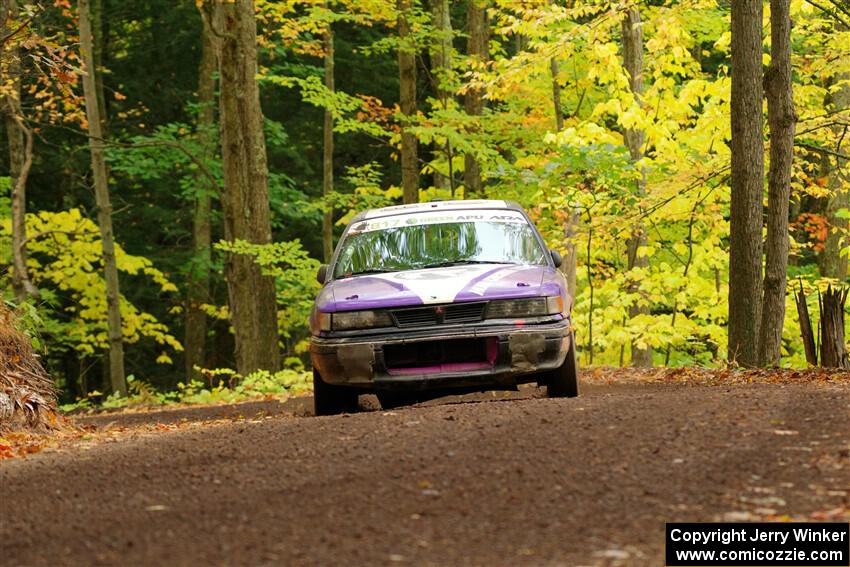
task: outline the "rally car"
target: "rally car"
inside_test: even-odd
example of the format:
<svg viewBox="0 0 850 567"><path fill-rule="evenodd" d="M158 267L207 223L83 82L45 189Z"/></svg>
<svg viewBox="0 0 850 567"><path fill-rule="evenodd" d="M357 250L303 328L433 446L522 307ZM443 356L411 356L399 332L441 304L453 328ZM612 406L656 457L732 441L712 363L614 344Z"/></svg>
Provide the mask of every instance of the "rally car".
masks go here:
<svg viewBox="0 0 850 567"><path fill-rule="evenodd" d="M558 252L549 250L528 215L516 203L494 200L436 202L374 209L358 214L347 227L329 264L320 266L317 276L322 286L311 315L311 355L314 371L314 397L317 416L357 411L359 394L375 393L385 409L440 395L496 389L515 389L519 383L534 382L546 386L549 397L577 397L579 388L571 311L572 303L563 274L557 269L562 261Z"/></svg>

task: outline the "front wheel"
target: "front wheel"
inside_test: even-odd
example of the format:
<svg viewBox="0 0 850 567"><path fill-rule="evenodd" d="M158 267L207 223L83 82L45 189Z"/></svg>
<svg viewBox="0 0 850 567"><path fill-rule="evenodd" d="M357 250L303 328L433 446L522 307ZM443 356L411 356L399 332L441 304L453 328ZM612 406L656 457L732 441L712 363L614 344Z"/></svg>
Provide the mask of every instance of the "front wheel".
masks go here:
<svg viewBox="0 0 850 567"><path fill-rule="evenodd" d="M335 415L343 413L355 413L358 409L358 393L355 389L326 383L321 377L317 370L313 370L313 391L315 415L320 416Z"/></svg>
<svg viewBox="0 0 850 567"><path fill-rule="evenodd" d="M549 373L547 384L547 394L549 398L570 397L577 397L579 394L579 386L574 334L571 332L569 350L562 365Z"/></svg>

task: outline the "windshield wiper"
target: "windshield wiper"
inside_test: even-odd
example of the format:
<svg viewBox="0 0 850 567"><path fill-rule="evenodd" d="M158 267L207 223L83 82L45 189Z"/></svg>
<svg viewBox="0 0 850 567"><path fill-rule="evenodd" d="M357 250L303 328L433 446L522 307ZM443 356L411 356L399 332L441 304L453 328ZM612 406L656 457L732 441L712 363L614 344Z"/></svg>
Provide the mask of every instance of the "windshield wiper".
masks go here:
<svg viewBox="0 0 850 567"><path fill-rule="evenodd" d="M515 262L499 261L473 260L459 260L455 261L449 261L429 264L418 266L414 269L423 269L445 267L465 265L482 264L514 265L521 265Z"/></svg>

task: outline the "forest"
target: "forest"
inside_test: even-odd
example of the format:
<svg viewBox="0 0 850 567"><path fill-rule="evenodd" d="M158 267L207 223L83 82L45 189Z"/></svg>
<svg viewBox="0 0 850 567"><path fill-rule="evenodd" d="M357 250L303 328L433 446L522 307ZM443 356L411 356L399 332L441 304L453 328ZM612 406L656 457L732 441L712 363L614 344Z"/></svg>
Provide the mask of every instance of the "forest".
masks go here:
<svg viewBox="0 0 850 567"><path fill-rule="evenodd" d="M307 320L318 286L315 275L351 216L367 208L437 199L509 199L525 207L552 248L561 252L574 297L574 322L580 366L805 367L809 365L794 297L801 292L818 330L818 297L847 281L850 207L850 6L843 0L59 0L0 0L0 104L3 113L0 160L0 282L5 303L31 340L65 402L103 403L128 394L154 400L191 400L303 387L309 366Z"/></svg>

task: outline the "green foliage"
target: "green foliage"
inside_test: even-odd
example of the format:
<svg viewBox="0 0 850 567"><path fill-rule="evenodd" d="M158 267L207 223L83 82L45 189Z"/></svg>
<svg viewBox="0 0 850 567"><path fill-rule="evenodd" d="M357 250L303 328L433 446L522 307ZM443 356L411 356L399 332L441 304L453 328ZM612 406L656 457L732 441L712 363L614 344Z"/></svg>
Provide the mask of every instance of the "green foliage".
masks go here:
<svg viewBox="0 0 850 567"><path fill-rule="evenodd" d="M261 398L284 397L306 393L312 390L312 373L305 372L302 368L287 368L278 372L258 371L243 378L231 369L201 369L206 381L195 379L185 383L178 383L176 390L160 392L149 384L132 376L127 376L129 392L127 398L114 395L106 397L100 392L94 390L86 396L71 403L59 407L64 412L88 410L98 407L109 409L149 407L168 405L208 405L232 403Z"/></svg>
<svg viewBox="0 0 850 567"><path fill-rule="evenodd" d="M107 154L109 163L114 172L122 174L135 181L157 181L176 175L179 182L181 197L191 202L202 190L216 196L221 185L222 174L220 160L216 159L204 159L204 150L198 143L196 127L189 124L176 122L159 126L149 135L140 135L132 136L125 142L109 147ZM216 132L209 132L213 139L217 138Z"/></svg>
<svg viewBox="0 0 850 567"><path fill-rule="evenodd" d="M309 335L308 320L314 298L320 286L315 278L320 262L310 256L298 240L261 245L238 240L232 242L221 241L215 247L222 252L252 256L261 268L264 274L275 278L277 293L279 328L291 354L300 350L299 344L305 342Z"/></svg>
<svg viewBox="0 0 850 567"><path fill-rule="evenodd" d="M359 119L357 114L368 111L367 100L339 91L330 92L325 86L320 77L313 75L304 78L287 76L268 75L262 78L269 83L284 88L297 88L304 102L331 111L335 121L334 131L341 134L352 133L361 133L370 135L378 138L387 137L388 133L380 124Z"/></svg>
<svg viewBox="0 0 850 567"><path fill-rule="evenodd" d="M243 378L234 372L219 372L217 376L228 376L227 380L220 380L216 386L197 380L193 380L186 384L179 383L176 398L177 403L192 404L204 404L229 403L262 397L289 395L295 395L310 391L312 387L312 373L289 369L285 369L274 373L266 371L257 371ZM211 377L217 374L206 374Z"/></svg>
<svg viewBox="0 0 850 567"><path fill-rule="evenodd" d="M359 212L366 209L383 207L395 204L402 193L401 189L395 185L385 189L383 187L383 174L378 164L372 162L361 166L347 166L344 181L352 188L352 192L348 193L336 192L328 199L331 206L337 211L345 211L337 221L337 225L344 227Z"/></svg>
<svg viewBox="0 0 850 567"><path fill-rule="evenodd" d="M107 318L105 284L102 277L102 247L97 226L77 209L55 213L44 211L26 216L27 223L30 278L41 291L43 301L40 320L43 335L49 339L51 352L60 353L69 349L83 355L92 355L107 348ZM182 347L167 327L152 314L141 310L122 295L121 302L124 341L131 345L145 339L154 341L161 349L156 362L171 363L170 353L182 351ZM116 245L116 258L119 271L134 279L156 287L163 298L177 291L176 286L146 258L127 254L120 245ZM11 221L4 218L0 224L0 247L7 255L11 247ZM0 256L0 264L10 266L11 258Z"/></svg>
<svg viewBox="0 0 850 567"><path fill-rule="evenodd" d="M9 216L11 213L11 202L10 195L12 187L11 177L6 176L0 176L0 216L5 217Z"/></svg>
<svg viewBox="0 0 850 567"><path fill-rule="evenodd" d="M34 304L30 301L13 301L5 298L4 303L7 309L15 313L15 322L18 330L30 339L34 352L45 352L45 346L42 336L42 330L45 324L41 310Z"/></svg>

